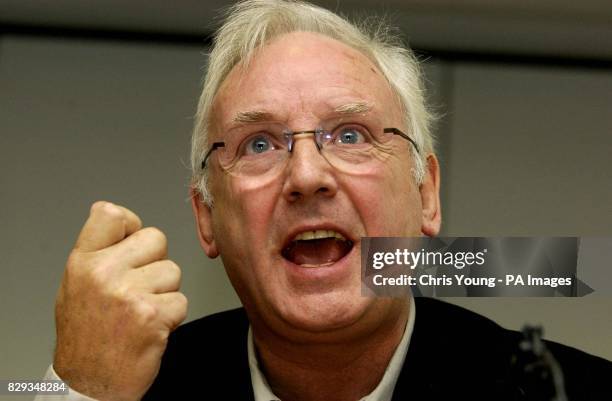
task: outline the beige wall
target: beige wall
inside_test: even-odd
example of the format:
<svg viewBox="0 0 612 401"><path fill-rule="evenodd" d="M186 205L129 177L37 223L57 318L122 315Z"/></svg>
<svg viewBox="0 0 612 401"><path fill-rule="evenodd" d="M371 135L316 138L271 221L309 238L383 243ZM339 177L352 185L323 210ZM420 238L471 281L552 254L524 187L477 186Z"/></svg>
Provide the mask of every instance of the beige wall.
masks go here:
<svg viewBox="0 0 612 401"><path fill-rule="evenodd" d="M185 273L183 287L191 302L189 318L236 306L238 302L219 263L210 262L199 247L188 199L188 142L204 59L201 48L134 44L3 38L0 47L0 155L1 209L2 278L0 285L2 328L0 332L0 378L40 377L51 360L54 341L53 305L66 257L88 213L90 204L97 199L107 199L130 207L141 216L145 224L160 227L168 236L170 257L182 266Z"/></svg>
<svg viewBox="0 0 612 401"><path fill-rule="evenodd" d="M451 236L469 235L510 236L612 236L612 71L568 69L499 65L436 63L427 68L436 93L435 101L443 105L444 118L438 131L443 174L443 234ZM449 300L490 317L506 327L518 329L525 323L544 324L546 337L612 359L612 298L609 290L604 297L595 293L584 298L521 299L503 298L481 299L454 298ZM602 268L609 278L612 271L612 257ZM591 281L590 285L597 289L599 283Z"/></svg>
<svg viewBox="0 0 612 401"><path fill-rule="evenodd" d="M107 199L134 209L147 225L159 226L168 235L170 255L184 270L184 290L190 300L189 319L239 305L218 261L209 261L199 247L187 197L188 167L188 142L204 59L201 48L189 46L6 37L0 38L0 241L2 248L0 291L0 378L33 378L41 376L51 360L54 340L53 303L67 254L93 200ZM542 68L431 63L427 71L438 103L444 105L446 116L439 128L443 166L444 233L450 235L610 235L612 124L608 109L612 101L612 71L551 70ZM452 300L482 312L509 327L519 328L524 321L544 323L549 337L612 359L611 299L590 297L583 299L472 299Z"/></svg>

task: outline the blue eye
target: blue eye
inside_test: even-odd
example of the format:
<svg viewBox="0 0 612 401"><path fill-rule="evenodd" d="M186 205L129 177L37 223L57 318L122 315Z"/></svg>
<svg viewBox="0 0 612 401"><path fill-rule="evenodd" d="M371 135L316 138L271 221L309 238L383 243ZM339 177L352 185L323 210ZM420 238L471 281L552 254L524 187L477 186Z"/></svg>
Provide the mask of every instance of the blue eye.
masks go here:
<svg viewBox="0 0 612 401"><path fill-rule="evenodd" d="M260 135L253 138L247 142L246 147L246 154L260 154L275 148L268 137Z"/></svg>
<svg viewBox="0 0 612 401"><path fill-rule="evenodd" d="M349 145L358 144L366 142L366 138L364 134L360 130L356 128L351 127L349 128L343 128L339 133L336 138L335 142L338 144Z"/></svg>

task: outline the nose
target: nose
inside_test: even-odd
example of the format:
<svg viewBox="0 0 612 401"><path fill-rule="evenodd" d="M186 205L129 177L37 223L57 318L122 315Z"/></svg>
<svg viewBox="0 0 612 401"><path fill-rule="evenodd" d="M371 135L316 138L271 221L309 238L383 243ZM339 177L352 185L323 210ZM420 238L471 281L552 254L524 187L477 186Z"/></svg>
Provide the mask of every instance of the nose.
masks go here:
<svg viewBox="0 0 612 401"><path fill-rule="evenodd" d="M305 134L303 135L296 135L294 139L293 149L289 157L283 189L283 196L290 202L294 202L315 197L333 197L336 193L338 188L338 184L336 180L335 170L324 157L319 150L312 134Z"/></svg>

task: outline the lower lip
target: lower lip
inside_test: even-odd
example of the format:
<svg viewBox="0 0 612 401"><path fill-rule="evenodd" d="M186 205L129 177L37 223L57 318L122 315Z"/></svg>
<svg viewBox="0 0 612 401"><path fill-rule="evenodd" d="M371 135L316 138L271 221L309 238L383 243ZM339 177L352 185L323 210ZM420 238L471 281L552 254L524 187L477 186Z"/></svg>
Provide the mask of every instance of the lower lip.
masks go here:
<svg viewBox="0 0 612 401"><path fill-rule="evenodd" d="M313 267L309 267L296 264L282 257L285 270L288 275L289 281L299 285L310 284L324 284L328 285L338 283L347 280L354 272L351 266L359 261L359 243L356 241L350 251L340 259L328 265Z"/></svg>

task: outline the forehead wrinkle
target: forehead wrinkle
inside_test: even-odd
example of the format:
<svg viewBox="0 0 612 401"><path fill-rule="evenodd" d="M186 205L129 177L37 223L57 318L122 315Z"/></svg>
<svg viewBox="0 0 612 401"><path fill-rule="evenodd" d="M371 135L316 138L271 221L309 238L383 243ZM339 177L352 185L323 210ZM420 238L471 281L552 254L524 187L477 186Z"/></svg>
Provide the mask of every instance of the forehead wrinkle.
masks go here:
<svg viewBox="0 0 612 401"><path fill-rule="evenodd" d="M233 119L233 123L255 123L275 120L274 117L270 112L259 110L252 110L248 111L241 111L237 113ZM367 113L372 110L372 106L370 103L363 101L359 101L355 102L349 102L336 107L333 110L335 114L344 115L351 115ZM303 104L301 108L304 108Z"/></svg>

